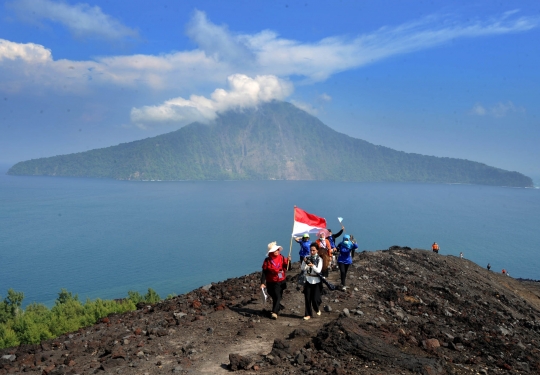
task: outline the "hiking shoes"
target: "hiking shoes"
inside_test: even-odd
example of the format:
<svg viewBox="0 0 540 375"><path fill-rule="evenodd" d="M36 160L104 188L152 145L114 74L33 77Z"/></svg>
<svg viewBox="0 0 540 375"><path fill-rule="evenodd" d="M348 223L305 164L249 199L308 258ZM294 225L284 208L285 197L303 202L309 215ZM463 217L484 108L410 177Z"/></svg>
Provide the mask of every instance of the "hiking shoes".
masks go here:
<svg viewBox="0 0 540 375"><path fill-rule="evenodd" d="M271 319L276 320L277 320L278 316L276 313L272 313L271 315Z"/></svg>
<svg viewBox="0 0 540 375"><path fill-rule="evenodd" d="M309 320L312 318L310 316L306 316L302 319L305 320Z"/></svg>

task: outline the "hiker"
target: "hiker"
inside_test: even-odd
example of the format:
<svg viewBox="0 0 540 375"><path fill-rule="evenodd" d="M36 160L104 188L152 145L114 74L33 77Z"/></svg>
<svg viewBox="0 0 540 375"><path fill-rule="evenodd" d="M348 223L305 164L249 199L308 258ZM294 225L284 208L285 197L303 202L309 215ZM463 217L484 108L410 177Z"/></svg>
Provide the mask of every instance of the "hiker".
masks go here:
<svg viewBox="0 0 540 375"><path fill-rule="evenodd" d="M343 236L343 240L338 246L339 255L337 261L340 272L342 289L345 290L346 288L346 276L348 269L352 262L351 252L358 248L357 243L352 241L350 235L346 234Z"/></svg>
<svg viewBox="0 0 540 375"><path fill-rule="evenodd" d="M287 258L280 254L282 247L277 245L275 241L268 244L267 256L264 261L262 267L261 284L261 288L266 288L272 300L273 304L271 314L271 319L277 319L280 309L283 308L280 304L282 299L283 291L287 286L285 273L287 266L291 259L290 256Z"/></svg>
<svg viewBox="0 0 540 375"><path fill-rule="evenodd" d="M490 263L488 263L487 266L487 270L490 271L491 267Z"/></svg>
<svg viewBox="0 0 540 375"><path fill-rule="evenodd" d="M301 270L306 272L306 281L304 285L305 309L304 320L310 320L314 310L317 315L322 315L319 307L322 301L320 294L322 283L320 278L318 275L322 269L323 263L322 259L318 256L318 247L316 243L313 243L310 248L310 256L304 258L301 265Z"/></svg>
<svg viewBox="0 0 540 375"><path fill-rule="evenodd" d="M302 262L304 258L310 254L310 247L311 243L309 234L305 233L302 237L294 237L295 241L300 244L300 249L299 254L300 258L300 262Z"/></svg>
<svg viewBox="0 0 540 375"><path fill-rule="evenodd" d="M313 244L317 245L319 258L320 257L322 259L323 263L321 273L324 277L328 277L330 264L331 264L331 257L326 249L318 247L318 245L315 241Z"/></svg>
<svg viewBox="0 0 540 375"><path fill-rule="evenodd" d="M439 246L435 241L432 246L432 251L436 253L440 252L439 251Z"/></svg>
<svg viewBox="0 0 540 375"><path fill-rule="evenodd" d="M506 270L504 269L502 269L502 274L505 275L506 275Z"/></svg>
<svg viewBox="0 0 540 375"><path fill-rule="evenodd" d="M463 259L463 252L460 252L460 259Z"/></svg>
<svg viewBox="0 0 540 375"><path fill-rule="evenodd" d="M332 247L329 240L326 237L324 231L326 230L321 230L318 234L319 238L316 241L317 244L319 248L319 250L324 251L328 254L328 258L331 262L332 258ZM331 263L327 263L325 270L331 270Z"/></svg>
<svg viewBox="0 0 540 375"><path fill-rule="evenodd" d="M342 224L340 231L335 234L332 234L332 230L328 228L327 229L328 233L329 231L330 236L327 238L330 244L332 251L333 255L332 256L332 266L336 266L336 257L337 251L336 244L336 240L343 232L345 228Z"/></svg>

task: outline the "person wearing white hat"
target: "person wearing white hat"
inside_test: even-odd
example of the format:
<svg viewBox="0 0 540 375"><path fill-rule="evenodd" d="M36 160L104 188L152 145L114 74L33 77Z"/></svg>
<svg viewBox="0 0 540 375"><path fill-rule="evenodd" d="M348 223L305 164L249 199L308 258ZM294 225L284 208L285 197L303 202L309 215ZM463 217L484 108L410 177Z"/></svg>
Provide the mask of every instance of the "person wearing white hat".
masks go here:
<svg viewBox="0 0 540 375"><path fill-rule="evenodd" d="M277 319L281 307L280 304L284 290L287 286L285 281L286 277L285 273L288 265L291 259L287 258L280 254L282 247L277 245L275 241L267 245L268 247L267 256L264 261L262 267L261 284L261 288L266 288L272 300L273 304L271 314L271 319Z"/></svg>

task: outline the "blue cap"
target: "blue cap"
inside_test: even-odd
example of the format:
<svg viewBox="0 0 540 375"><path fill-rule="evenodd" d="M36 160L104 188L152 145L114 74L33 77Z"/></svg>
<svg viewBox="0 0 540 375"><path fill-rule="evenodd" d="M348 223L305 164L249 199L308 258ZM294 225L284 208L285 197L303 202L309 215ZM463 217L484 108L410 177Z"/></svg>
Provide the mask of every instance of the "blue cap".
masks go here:
<svg viewBox="0 0 540 375"><path fill-rule="evenodd" d="M343 238L345 239L343 240L349 240L350 239L350 235L346 234L345 234Z"/></svg>

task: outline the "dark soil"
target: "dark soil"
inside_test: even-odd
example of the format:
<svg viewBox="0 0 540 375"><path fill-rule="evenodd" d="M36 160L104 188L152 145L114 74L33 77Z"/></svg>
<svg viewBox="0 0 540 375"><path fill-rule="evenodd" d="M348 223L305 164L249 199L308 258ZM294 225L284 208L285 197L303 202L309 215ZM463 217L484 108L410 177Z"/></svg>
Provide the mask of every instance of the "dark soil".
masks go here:
<svg viewBox="0 0 540 375"><path fill-rule="evenodd" d="M259 272L206 286L178 297L122 315L112 315L95 325L41 344L1 350L0 375L21 373L34 374L215 374L232 372L271 374L469 374L540 374L540 283L529 280L518 280L486 270L467 260L423 250L396 247L391 250L357 253L353 265L349 270L347 291L327 291L322 300L327 311L304 322L304 299L293 280L298 272L298 263L288 274L289 281L283 302L286 307L277 320L270 320L260 295ZM338 284L339 272L330 272L330 281Z"/></svg>

